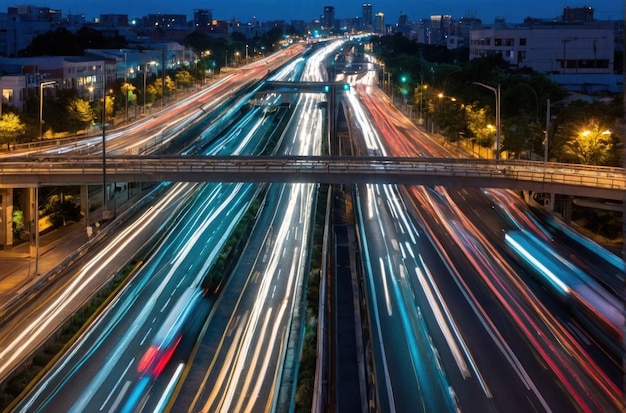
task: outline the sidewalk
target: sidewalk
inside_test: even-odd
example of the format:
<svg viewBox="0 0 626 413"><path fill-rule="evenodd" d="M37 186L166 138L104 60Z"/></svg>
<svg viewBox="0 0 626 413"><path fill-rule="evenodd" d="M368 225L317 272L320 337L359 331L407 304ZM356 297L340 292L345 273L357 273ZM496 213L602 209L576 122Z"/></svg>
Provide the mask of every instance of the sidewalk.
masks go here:
<svg viewBox="0 0 626 413"><path fill-rule="evenodd" d="M54 229L39 236L39 260L35 259L36 250L35 245L27 241L14 246L7 250L0 250L0 310L15 296L49 272L54 269L78 249L89 241L84 217L80 221L66 226ZM116 215L120 215L147 193L137 192L128 199L121 193L116 193ZM89 213L90 222L92 226L101 216L101 211L97 210ZM92 238L97 234L94 228Z"/></svg>
<svg viewBox="0 0 626 413"><path fill-rule="evenodd" d="M54 268L66 257L88 241L84 218L79 222L53 230L39 237L39 260L30 257L31 242L24 242L8 250L0 250L0 308L7 302L10 296L20 290L35 279L35 268L40 275L45 274ZM33 255L36 249L33 245Z"/></svg>

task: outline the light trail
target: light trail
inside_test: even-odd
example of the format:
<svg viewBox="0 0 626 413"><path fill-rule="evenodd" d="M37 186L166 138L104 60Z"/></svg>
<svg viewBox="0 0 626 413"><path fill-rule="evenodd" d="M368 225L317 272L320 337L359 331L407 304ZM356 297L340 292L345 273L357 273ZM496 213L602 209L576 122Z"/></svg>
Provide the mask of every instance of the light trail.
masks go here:
<svg viewBox="0 0 626 413"><path fill-rule="evenodd" d="M110 243L74 276L64 289L44 307L42 313L30 321L28 325L21 325L19 334L0 351L0 359L4 361L0 369L0 376L6 375L5 369L22 356L23 352L27 350L35 341L39 340L40 335L55 322L54 314L68 312L73 300L82 292L80 286L94 279L100 278L101 274L98 268L102 268L114 260L116 256L115 251L124 248L131 243L150 222L158 212L173 200L179 197L184 198L189 192L195 185L191 184L178 184L170 193L147 211L127 228L114 236Z"/></svg>

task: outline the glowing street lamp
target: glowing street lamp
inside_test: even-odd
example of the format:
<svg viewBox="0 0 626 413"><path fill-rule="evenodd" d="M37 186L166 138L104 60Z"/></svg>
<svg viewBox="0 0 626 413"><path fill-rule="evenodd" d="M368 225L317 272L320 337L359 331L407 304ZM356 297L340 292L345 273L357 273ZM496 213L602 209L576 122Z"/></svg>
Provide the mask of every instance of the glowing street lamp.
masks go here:
<svg viewBox="0 0 626 413"><path fill-rule="evenodd" d="M500 114L501 98L501 94L500 83L498 83L497 88L478 82L471 82L474 84L481 86L490 90L494 92L495 96L496 104L496 150L495 159L500 159L500 147L501 127Z"/></svg>
<svg viewBox="0 0 626 413"><path fill-rule="evenodd" d="M44 82L41 82L39 86L40 105L39 118L39 136L41 140L43 137L43 130L42 126L43 120L42 121L43 113L43 89L44 87L52 85L56 83L56 81L48 81Z"/></svg>

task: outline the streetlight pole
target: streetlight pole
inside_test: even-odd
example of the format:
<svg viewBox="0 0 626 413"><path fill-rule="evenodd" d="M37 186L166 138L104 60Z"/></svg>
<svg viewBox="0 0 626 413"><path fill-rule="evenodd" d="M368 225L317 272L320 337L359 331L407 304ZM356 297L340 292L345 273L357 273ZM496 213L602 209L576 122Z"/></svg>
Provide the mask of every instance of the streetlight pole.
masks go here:
<svg viewBox="0 0 626 413"><path fill-rule="evenodd" d="M103 173L102 178L102 191L103 202L102 219L108 219L110 214L109 214L107 202L107 191L106 168L106 109L106 100L107 94L106 83L106 60L103 64L103 89L102 124L102 169Z"/></svg>
<svg viewBox="0 0 626 413"><path fill-rule="evenodd" d="M128 72L127 65L127 52L124 52L124 81L125 101L126 122L128 122L129 118L128 107L128 80L127 76Z"/></svg>
<svg viewBox="0 0 626 413"><path fill-rule="evenodd" d="M471 82L474 84L481 86L490 90L494 92L495 96L496 104L496 151L495 156L496 160L500 159L500 147L501 129L500 116L501 96L501 92L500 83L497 84L497 88L478 82Z"/></svg>
<svg viewBox="0 0 626 413"><path fill-rule="evenodd" d="M43 138L43 129L42 125L43 121L43 88L46 86L51 85L57 83L54 81L48 81L44 82L41 82L39 86L39 92L40 90L39 97L40 95L39 127L39 139Z"/></svg>

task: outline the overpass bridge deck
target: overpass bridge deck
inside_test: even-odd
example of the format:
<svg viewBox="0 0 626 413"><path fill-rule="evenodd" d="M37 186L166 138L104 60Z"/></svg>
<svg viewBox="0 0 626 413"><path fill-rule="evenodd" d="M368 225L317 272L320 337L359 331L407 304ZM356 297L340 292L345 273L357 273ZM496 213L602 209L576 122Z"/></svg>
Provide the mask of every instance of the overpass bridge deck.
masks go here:
<svg viewBox="0 0 626 413"><path fill-rule="evenodd" d="M623 199L626 189L626 169L531 161L472 159L373 157L300 157L296 156L266 157L261 156L247 157L224 156L216 157L140 156L115 156L106 158L106 179L111 182L149 182L162 181L191 182L214 181L237 182L311 182L344 184L355 183L391 183L413 185L441 185L449 187L483 187L520 189L613 199ZM102 182L103 164L101 157L76 157L56 156L50 157L13 159L0 161L0 187L11 187L68 184L96 184Z"/></svg>

